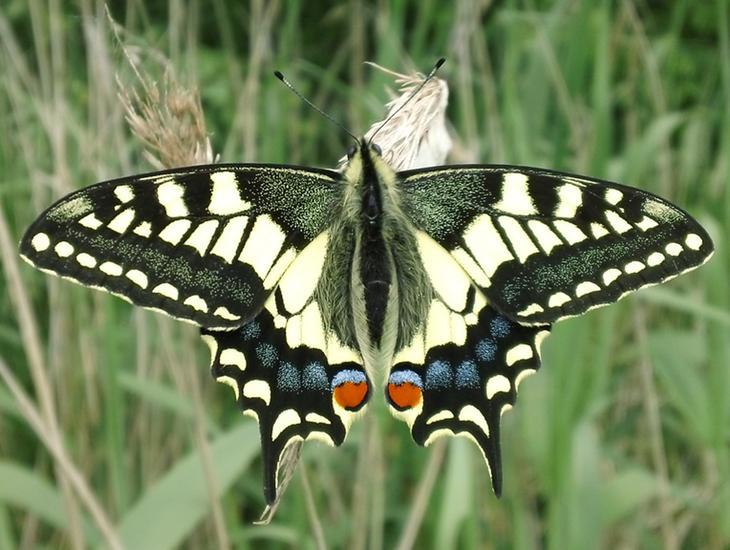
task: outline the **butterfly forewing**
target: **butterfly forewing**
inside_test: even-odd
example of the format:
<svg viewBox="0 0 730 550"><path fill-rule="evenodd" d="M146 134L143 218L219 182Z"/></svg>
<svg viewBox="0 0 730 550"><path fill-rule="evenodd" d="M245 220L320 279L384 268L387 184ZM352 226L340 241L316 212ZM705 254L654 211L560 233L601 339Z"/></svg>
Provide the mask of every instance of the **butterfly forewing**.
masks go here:
<svg viewBox="0 0 730 550"><path fill-rule="evenodd" d="M327 227L329 212L337 200L338 174L329 171L291 167L247 165L209 165L162 172L105 182L73 193L50 207L27 231L21 243L21 254L35 266L89 286L105 289L144 307L153 308L206 327L221 328L240 326L258 312L278 280L303 247Z"/></svg>
<svg viewBox="0 0 730 550"><path fill-rule="evenodd" d="M626 293L661 282L700 265L709 258L713 250L712 242L703 228L681 209L647 192L599 180L528 168L493 166L465 166L428 169L401 173L404 210L416 225L449 251L498 310L522 324L547 324L617 300Z"/></svg>

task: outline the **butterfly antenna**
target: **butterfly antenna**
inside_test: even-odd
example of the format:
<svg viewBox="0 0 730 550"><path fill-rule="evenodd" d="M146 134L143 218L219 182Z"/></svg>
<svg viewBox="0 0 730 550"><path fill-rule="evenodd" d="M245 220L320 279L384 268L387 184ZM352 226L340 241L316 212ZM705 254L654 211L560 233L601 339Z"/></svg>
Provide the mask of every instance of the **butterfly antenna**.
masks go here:
<svg viewBox="0 0 730 550"><path fill-rule="evenodd" d="M298 91L284 76L279 70L274 71L274 75L298 97L302 101L349 135L359 146L360 140L340 122L314 104Z"/></svg>
<svg viewBox="0 0 730 550"><path fill-rule="evenodd" d="M445 62L447 58L441 57L436 63L432 69L417 88L413 91L409 97L401 104L399 108L389 115L370 137L368 141L369 144L373 142L375 135L417 95L423 88L434 76L437 71Z"/></svg>

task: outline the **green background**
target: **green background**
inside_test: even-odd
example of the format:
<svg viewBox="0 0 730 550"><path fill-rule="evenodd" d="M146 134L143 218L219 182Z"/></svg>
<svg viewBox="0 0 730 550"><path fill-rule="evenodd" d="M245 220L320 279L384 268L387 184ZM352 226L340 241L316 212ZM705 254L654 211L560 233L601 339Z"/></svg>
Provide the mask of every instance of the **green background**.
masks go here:
<svg viewBox="0 0 730 550"><path fill-rule="evenodd" d="M135 82L99 1L4 0L0 14L0 368L0 548L106 548L116 536L128 548L216 547L333 548L726 548L730 543L730 284L727 247L730 218L730 10L726 1L547 1L529 0L441 2L202 1L110 2L123 39L153 78L160 77L158 54L169 58L180 80L198 86L214 151L225 161L284 162L333 167L348 144L341 132L303 105L270 74L277 67L297 83L303 93L359 133L382 116L389 77L363 64L368 59L395 70L428 69L440 55L449 58L440 75L450 83L449 117L456 140L454 159L541 166L616 180L660 194L685 208L709 228L718 251L702 270L558 326L545 344L543 369L522 386L517 407L503 419L504 495L495 500L477 448L461 438L423 450L411 442L406 426L391 419L381 404L357 424L340 450L307 443L300 467L271 526L252 526L263 507L258 436L254 421L240 416L227 387L211 382L206 351L193 329L112 298L42 274L20 263L14 248L25 227L52 201L79 187L108 178L150 170L139 142L128 132L114 77L126 85Z"/></svg>

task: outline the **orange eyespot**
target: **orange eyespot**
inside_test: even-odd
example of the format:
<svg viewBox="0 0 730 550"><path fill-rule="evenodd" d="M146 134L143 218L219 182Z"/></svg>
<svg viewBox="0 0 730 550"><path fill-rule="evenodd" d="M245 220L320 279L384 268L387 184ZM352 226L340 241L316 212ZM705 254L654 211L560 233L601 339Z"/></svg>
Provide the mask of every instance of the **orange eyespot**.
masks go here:
<svg viewBox="0 0 730 550"><path fill-rule="evenodd" d="M333 393L336 401L340 407L350 410L358 409L365 401L368 393L368 386L367 382L351 382L347 381L334 388Z"/></svg>
<svg viewBox="0 0 730 550"><path fill-rule="evenodd" d="M388 395L392 403L401 410L418 406L422 399L422 391L418 386L410 382L404 382L400 384L392 383L388 383Z"/></svg>

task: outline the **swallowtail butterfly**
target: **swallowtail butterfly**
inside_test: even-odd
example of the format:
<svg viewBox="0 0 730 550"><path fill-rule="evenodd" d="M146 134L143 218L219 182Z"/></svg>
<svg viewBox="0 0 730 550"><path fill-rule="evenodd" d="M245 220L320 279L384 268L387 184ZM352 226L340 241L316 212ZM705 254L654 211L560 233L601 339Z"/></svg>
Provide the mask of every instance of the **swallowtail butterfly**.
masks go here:
<svg viewBox="0 0 730 550"><path fill-rule="evenodd" d="M442 166L396 173L383 161L379 148L363 139L351 152L343 172L294 166L254 164L218 164L176 169L108 181L71 193L49 208L30 227L20 243L21 256L39 269L121 296L131 302L197 324L212 353L212 376L231 386L241 408L259 422L263 456L265 497L270 504L277 500L279 464L287 445L314 438L335 446L342 444L352 423L371 398L375 381L383 381L385 397L392 413L406 422L416 443L426 445L442 435L464 435L476 443L486 461L495 494L501 494L500 416L514 404L520 382L540 366L539 346L555 322L614 301L639 288L663 282L702 264L711 256L714 247L706 231L683 210L648 192L604 181L534 168L488 165Z"/></svg>

